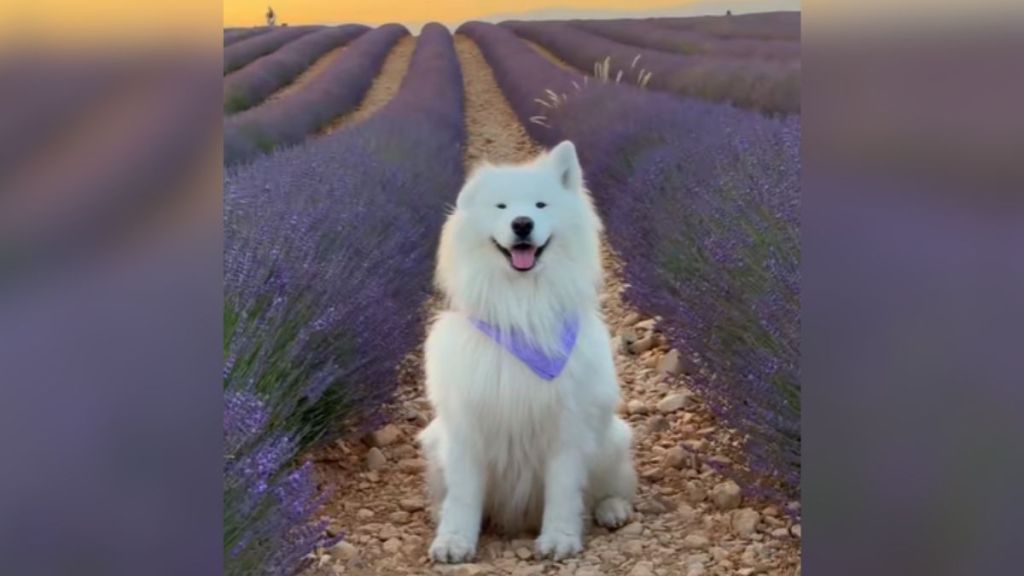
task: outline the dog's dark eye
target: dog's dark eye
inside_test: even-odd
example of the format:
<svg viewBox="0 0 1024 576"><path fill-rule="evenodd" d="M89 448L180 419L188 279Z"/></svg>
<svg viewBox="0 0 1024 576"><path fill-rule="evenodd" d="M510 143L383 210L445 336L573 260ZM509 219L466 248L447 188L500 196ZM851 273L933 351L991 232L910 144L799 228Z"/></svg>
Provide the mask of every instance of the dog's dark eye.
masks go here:
<svg viewBox="0 0 1024 576"><path fill-rule="evenodd" d="M507 207L506 204L502 203L500 203L495 206L500 209L504 209Z"/></svg>
<svg viewBox="0 0 1024 576"><path fill-rule="evenodd" d="M542 202L538 202L537 201L536 206L538 209L542 209L546 207L547 205L546 203Z"/></svg>

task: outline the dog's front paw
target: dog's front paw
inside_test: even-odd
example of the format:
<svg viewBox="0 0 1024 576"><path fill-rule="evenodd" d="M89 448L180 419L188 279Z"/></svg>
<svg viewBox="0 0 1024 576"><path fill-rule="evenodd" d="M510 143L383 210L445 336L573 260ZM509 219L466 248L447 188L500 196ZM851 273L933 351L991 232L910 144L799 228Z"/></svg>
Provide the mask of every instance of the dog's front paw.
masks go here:
<svg viewBox="0 0 1024 576"><path fill-rule="evenodd" d="M544 532L538 538L535 543L535 550L538 556L542 558L550 557L556 560L561 560L576 555L583 550L581 535L562 532Z"/></svg>
<svg viewBox="0 0 1024 576"><path fill-rule="evenodd" d="M614 529L622 526L628 521L632 508L631 504L626 500L622 498L612 496L605 498L599 502L594 511L595 519L599 525L610 529Z"/></svg>
<svg viewBox="0 0 1024 576"><path fill-rule="evenodd" d="M455 533L448 533L446 534L438 534L431 545L429 553L432 560L441 563L462 563L470 561L475 554L475 544L468 538L462 535Z"/></svg>

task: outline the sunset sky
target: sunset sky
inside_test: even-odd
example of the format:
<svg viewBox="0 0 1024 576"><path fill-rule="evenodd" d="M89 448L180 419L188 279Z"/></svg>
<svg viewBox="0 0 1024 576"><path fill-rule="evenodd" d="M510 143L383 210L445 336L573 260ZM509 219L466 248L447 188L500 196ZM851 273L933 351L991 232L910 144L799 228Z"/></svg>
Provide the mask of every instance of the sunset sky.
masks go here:
<svg viewBox="0 0 1024 576"><path fill-rule="evenodd" d="M383 0L223 0L224 27L259 25L269 3L278 15L278 21L293 24L356 22L370 24L377 24L396 21L404 23L435 21L454 23L496 15L505 15L549 9L570 10L617 11L662 10L676 8L707 6L717 14L720 7L730 4L727 0L411 0L399 2ZM792 9L797 2L780 0L741 0L735 2L734 12Z"/></svg>

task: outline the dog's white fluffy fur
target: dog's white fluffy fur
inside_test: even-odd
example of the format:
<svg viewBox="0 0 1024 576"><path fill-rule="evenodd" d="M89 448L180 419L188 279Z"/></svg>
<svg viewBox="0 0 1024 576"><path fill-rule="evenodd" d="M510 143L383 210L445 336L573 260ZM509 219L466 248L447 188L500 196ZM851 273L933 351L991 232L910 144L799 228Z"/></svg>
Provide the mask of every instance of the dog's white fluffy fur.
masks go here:
<svg viewBox="0 0 1024 576"><path fill-rule="evenodd" d="M529 163L503 166L484 164L469 176L442 231L436 277L449 305L433 322L425 347L427 393L437 416L418 437L428 463L428 483L438 530L429 554L437 562L464 562L473 558L483 521L507 534L540 529L534 548L538 556L560 559L581 552L586 517L613 529L629 519L637 481L631 458L631 430L615 413L619 392L608 330L600 313L598 299L602 275L599 241L601 225L584 184L574 145L567 140ZM578 338L564 371L551 382L543 379L471 323L471 318L479 318L503 330L518 330L546 349L556 349L562 319L573 313L581 319ZM532 243L545 247L530 271L518 271L496 243L508 251L517 241L510 223L518 216L533 219Z"/></svg>

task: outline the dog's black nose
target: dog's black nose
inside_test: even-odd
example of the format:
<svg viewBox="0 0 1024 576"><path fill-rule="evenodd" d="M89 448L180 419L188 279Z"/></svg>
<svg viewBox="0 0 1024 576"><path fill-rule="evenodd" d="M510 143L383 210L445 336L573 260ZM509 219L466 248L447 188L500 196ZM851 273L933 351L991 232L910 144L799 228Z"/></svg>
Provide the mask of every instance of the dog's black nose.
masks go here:
<svg viewBox="0 0 1024 576"><path fill-rule="evenodd" d="M517 237L522 238L528 237L532 231L534 224L531 218L525 217L517 217L510 223L513 230Z"/></svg>

